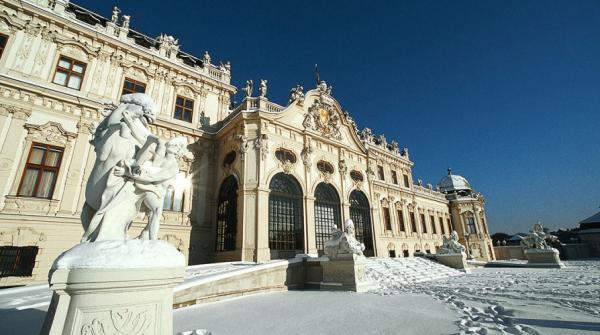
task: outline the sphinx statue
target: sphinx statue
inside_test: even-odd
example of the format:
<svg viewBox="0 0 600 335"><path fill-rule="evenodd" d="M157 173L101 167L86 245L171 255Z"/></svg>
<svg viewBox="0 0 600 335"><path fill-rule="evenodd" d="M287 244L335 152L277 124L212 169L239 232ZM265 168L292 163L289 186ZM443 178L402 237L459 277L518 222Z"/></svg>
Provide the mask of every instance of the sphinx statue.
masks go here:
<svg viewBox="0 0 600 335"><path fill-rule="evenodd" d="M140 237L144 239L157 239L159 222L162 211L162 204L167 187L175 178L179 170L178 159L186 152L187 140L183 137L165 141L150 133L147 125L154 122L157 109L149 95L138 93L123 95L119 105L108 112L96 129L91 143L96 153L96 159L86 186L86 201L82 210L81 219L84 231L81 243L108 240L126 240L129 227L142 208L148 213L149 223Z"/></svg>
<svg viewBox="0 0 600 335"><path fill-rule="evenodd" d="M459 238L458 239L458 234L456 231L452 231L450 237L443 236L443 244L440 248L437 253L440 254L460 254L465 252L465 247L458 242Z"/></svg>
<svg viewBox="0 0 600 335"><path fill-rule="evenodd" d="M355 255L361 257L363 256L363 252L365 248L364 244L356 240L353 220L346 220L344 232L334 226L331 233L331 239L324 244L324 253L331 259L336 259L343 255L348 255L346 256Z"/></svg>

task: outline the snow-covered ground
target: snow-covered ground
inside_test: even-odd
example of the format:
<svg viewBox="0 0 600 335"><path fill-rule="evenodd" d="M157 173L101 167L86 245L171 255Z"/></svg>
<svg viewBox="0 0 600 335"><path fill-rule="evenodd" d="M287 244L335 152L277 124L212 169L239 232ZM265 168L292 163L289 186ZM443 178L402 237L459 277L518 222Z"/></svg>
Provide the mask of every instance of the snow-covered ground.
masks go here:
<svg viewBox="0 0 600 335"><path fill-rule="evenodd" d="M424 294L433 297L461 314L457 324L463 333L494 334L585 334L600 333L600 260L594 261L574 261L566 262L567 267L562 269L498 268L485 268L475 269L468 275L450 278L414 285L396 285L392 282L379 280L374 292L381 295Z"/></svg>
<svg viewBox="0 0 600 335"><path fill-rule="evenodd" d="M469 333L492 334L600 334L600 260L566 262L567 267L562 269L496 268L475 269L469 274L426 282L408 283L407 277L397 276L397 283L378 271L379 280L372 293L297 291L261 294L179 309L174 312L174 327L176 332L208 328L214 335L225 334L442 334ZM39 286L5 294L0 289L0 321L2 334L37 334L48 306L49 294L47 287ZM235 270L253 264L221 265L188 268L189 279Z"/></svg>

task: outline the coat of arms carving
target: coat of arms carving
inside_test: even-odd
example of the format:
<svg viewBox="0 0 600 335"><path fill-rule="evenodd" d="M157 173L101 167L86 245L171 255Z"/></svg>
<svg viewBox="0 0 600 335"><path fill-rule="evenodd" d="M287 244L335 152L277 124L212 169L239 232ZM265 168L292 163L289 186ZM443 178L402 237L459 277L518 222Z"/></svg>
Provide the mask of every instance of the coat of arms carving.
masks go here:
<svg viewBox="0 0 600 335"><path fill-rule="evenodd" d="M313 104L309 109L305 117L303 124L305 128L315 130L321 132L322 135L326 137L341 140L341 134L340 130L341 122L339 115L334 107L331 105L318 100L315 100Z"/></svg>

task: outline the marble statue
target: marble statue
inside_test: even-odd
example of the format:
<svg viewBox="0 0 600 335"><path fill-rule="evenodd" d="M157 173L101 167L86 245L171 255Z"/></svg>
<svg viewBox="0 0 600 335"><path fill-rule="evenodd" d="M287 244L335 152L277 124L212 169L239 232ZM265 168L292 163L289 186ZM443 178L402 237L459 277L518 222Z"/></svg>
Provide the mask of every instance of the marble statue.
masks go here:
<svg viewBox="0 0 600 335"><path fill-rule="evenodd" d="M290 91L290 95L288 103L290 104L296 101L299 103L303 103L303 102L305 98L304 90L303 86L299 85L295 85L297 86L293 88Z"/></svg>
<svg viewBox="0 0 600 335"><path fill-rule="evenodd" d="M186 152L187 140L183 138L172 139L167 142L150 133L147 125L154 122L157 109L150 96L140 93L122 95L121 104L109 112L95 130L94 138L90 141L96 153L96 159L86 186L86 201L82 210L81 219L84 231L81 243L108 240L126 240L128 228L143 206L148 215L149 223L140 236L143 239L156 239L162 210L162 204L167 186L173 182L179 170L178 159Z"/></svg>
<svg viewBox="0 0 600 335"><path fill-rule="evenodd" d="M123 15L123 19L122 28L125 29L129 29L130 23L130 19L131 19L130 15Z"/></svg>
<svg viewBox="0 0 600 335"><path fill-rule="evenodd" d="M251 97L253 92L253 82L251 79L246 81L246 86L243 88L241 89L246 93L246 97Z"/></svg>
<svg viewBox="0 0 600 335"><path fill-rule="evenodd" d="M119 15L121 11L120 10L118 7L114 6L112 13L111 19L111 23L116 24L117 24Z"/></svg>
<svg viewBox="0 0 600 335"><path fill-rule="evenodd" d="M456 231L452 231L450 237L443 236L443 245L442 245L437 253L440 254L460 254L465 252L465 247L458 242L459 238L458 239L458 234Z"/></svg>
<svg viewBox="0 0 600 335"><path fill-rule="evenodd" d="M259 93L260 97L266 97L267 93L267 80L263 79L260 80Z"/></svg>
<svg viewBox="0 0 600 335"><path fill-rule="evenodd" d="M363 252L365 248L364 244L356 240L353 221L349 219L345 224L345 230L343 231L334 226L331 233L331 239L324 244L324 253L332 260L339 258L342 254L351 255L363 256Z"/></svg>
<svg viewBox="0 0 600 335"><path fill-rule="evenodd" d="M547 244L546 241L547 234L544 232L543 227L540 223L535 223L532 231L519 242L521 246L526 249L552 249L552 247Z"/></svg>

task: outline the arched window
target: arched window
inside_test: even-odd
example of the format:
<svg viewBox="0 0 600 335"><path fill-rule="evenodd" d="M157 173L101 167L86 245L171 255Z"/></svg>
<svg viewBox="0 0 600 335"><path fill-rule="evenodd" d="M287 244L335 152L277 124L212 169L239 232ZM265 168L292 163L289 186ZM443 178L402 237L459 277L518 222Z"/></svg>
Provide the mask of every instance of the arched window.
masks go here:
<svg viewBox="0 0 600 335"><path fill-rule="evenodd" d="M235 250L236 246L237 210L237 193L238 185L236 177L232 175L224 180L220 189L218 198L216 226L216 251L228 251Z"/></svg>
<svg viewBox="0 0 600 335"><path fill-rule="evenodd" d="M270 190L269 199L269 247L272 253L272 258L289 258L304 250L303 210L302 201L302 191L297 181L292 177L283 173L278 173L272 179L269 185Z"/></svg>
<svg viewBox="0 0 600 335"><path fill-rule="evenodd" d="M350 203L350 217L354 223L355 227L356 239L365 244L365 249L364 254L367 256L374 256L371 219L369 203L364 193L360 191L354 190L350 195L349 199Z"/></svg>
<svg viewBox="0 0 600 335"><path fill-rule="evenodd" d="M337 192L331 185L324 183L320 183L315 190L315 221L316 243L317 250L321 253L324 249L324 243L330 239L332 227L335 226L341 229L341 221L340 200Z"/></svg>

